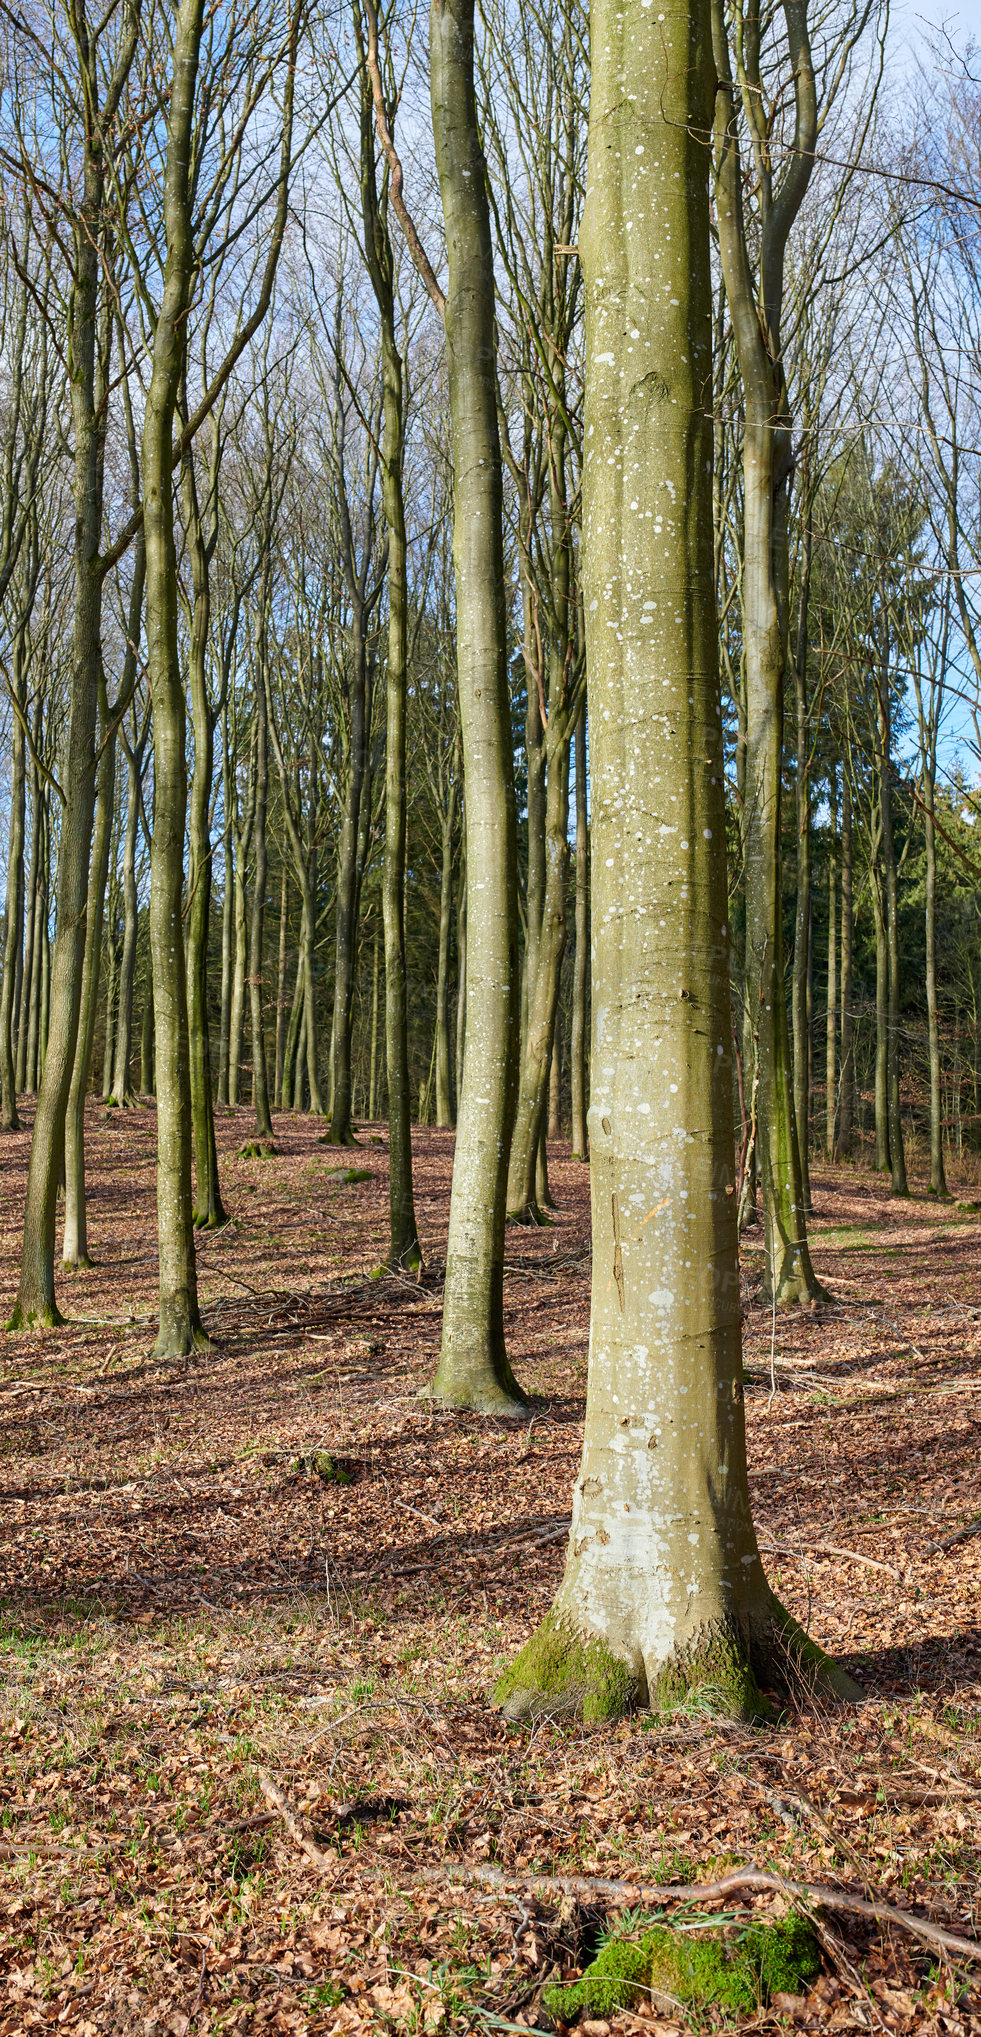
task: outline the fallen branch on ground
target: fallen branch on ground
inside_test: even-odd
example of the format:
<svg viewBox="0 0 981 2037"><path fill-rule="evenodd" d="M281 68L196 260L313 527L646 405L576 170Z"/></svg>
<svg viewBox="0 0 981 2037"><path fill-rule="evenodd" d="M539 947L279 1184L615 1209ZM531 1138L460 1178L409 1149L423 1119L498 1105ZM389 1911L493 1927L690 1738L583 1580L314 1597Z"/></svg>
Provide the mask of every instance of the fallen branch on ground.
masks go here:
<svg viewBox="0 0 981 2037"><path fill-rule="evenodd" d="M879 1559L874 1559L862 1553L820 1541L812 1543L797 1549L785 1543L760 1537L760 1547L770 1552L784 1554L801 1561L808 1553L817 1552L826 1554L870 1568L884 1572L898 1581L900 1574L893 1566Z"/></svg>
<svg viewBox="0 0 981 2037"><path fill-rule="evenodd" d="M270 1806L279 1816L290 1836L320 1873L335 1873L338 1863L325 1855L313 1839L306 1834L285 1796L276 1783L264 1772L259 1770L258 1778L262 1792Z"/></svg>
<svg viewBox="0 0 981 2037"><path fill-rule="evenodd" d="M981 1533L981 1512L966 1524L941 1539L926 1545L925 1554L945 1553L948 1549L961 1542Z"/></svg>
<svg viewBox="0 0 981 2037"><path fill-rule="evenodd" d="M521 1887L544 1896L573 1895L595 1900L597 1896L632 1905L684 1901L711 1902L744 1890L771 1891L801 1902L890 1924L946 1952L981 1963L981 1942L966 1938L890 1904L861 1899L821 1884L798 1882L750 1865L711 1883L656 1885L580 1875L555 1876L511 1873L488 1864L457 1865L447 1862L411 1876L431 1883L446 1880L455 1883L479 1881L502 1888Z"/></svg>

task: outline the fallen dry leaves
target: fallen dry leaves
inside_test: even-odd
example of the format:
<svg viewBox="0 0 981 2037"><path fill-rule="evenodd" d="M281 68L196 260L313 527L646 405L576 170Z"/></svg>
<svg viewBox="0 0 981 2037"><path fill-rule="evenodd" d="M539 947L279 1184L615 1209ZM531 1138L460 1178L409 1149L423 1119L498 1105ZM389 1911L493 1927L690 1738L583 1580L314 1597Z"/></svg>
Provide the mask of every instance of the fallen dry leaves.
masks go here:
<svg viewBox="0 0 981 2037"><path fill-rule="evenodd" d="M981 1416L980 1210L967 1204L894 1203L860 1170L815 1171L814 1256L837 1306L773 1322L754 1294L758 1247L745 1251L747 1404L754 1502L775 1583L790 1609L862 1679L870 1698L856 1713L800 1712L767 1732L726 1725L696 1712L602 1729L506 1726L485 1702L495 1671L546 1609L560 1574L583 1412L589 1291L587 1171L554 1149L555 1226L508 1236L509 1349L536 1410L522 1425L437 1414L418 1395L434 1364L453 1141L434 1130L416 1134L417 1204L429 1269L423 1284L371 1278L385 1248L386 1138L366 1127L356 1160L370 1181L346 1184L315 1120L284 1115L272 1159L237 1159L250 1114L221 1115L219 1135L231 1228L200 1241L200 1286L215 1353L185 1368L154 1363L153 1112L91 1109L88 1127L93 1268L61 1281L65 1328L4 1339L0 1368L0 1481L4 1510L0 1732L0 2031L142 2032L425 2032L543 2028L542 1982L579 1971L614 1909L427 1876L442 1863L645 1881L708 1880L744 1862L924 1911L961 1935L979 1936L981 1621L978 1463ZM806 1999L781 1998L744 2029L981 2032L978 1971L955 1970L904 1934L828 1917L826 1971ZM28 1136L4 1136L1 1221L4 1297L13 1297ZM679 2029L663 2006L581 2025L588 2037Z"/></svg>

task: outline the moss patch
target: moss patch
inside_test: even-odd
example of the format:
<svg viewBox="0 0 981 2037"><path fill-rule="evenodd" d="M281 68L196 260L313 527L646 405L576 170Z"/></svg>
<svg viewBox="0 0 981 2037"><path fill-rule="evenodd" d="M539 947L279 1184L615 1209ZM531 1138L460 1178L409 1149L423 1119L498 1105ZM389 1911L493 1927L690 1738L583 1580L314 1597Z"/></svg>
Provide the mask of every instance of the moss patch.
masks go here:
<svg viewBox="0 0 981 2037"><path fill-rule="evenodd" d="M757 1923L729 1940L713 1933L682 1933L663 1925L654 1928L638 1940L610 1939L578 1982L570 1986L554 1985L543 1990L543 2006L566 2022L581 2012L602 2016L622 2007L630 2007L650 1994L666 1996L692 2010L715 2005L736 2013L755 2011L775 1993L798 1995L820 1970L820 1956L814 1932L804 1919L795 1914L771 1924Z"/></svg>
<svg viewBox="0 0 981 2037"><path fill-rule="evenodd" d="M672 1712L680 1709L699 1710L752 1721L773 1718L772 1708L761 1692L743 1644L732 1632L718 1631L670 1662L660 1672L650 1692L651 1712Z"/></svg>
<svg viewBox="0 0 981 2037"><path fill-rule="evenodd" d="M637 1683L628 1664L612 1654L601 1641L579 1635L551 1612L495 1685L492 1697L508 1717L545 1716L555 1712L570 1712L590 1723L617 1717L631 1709L638 1699Z"/></svg>

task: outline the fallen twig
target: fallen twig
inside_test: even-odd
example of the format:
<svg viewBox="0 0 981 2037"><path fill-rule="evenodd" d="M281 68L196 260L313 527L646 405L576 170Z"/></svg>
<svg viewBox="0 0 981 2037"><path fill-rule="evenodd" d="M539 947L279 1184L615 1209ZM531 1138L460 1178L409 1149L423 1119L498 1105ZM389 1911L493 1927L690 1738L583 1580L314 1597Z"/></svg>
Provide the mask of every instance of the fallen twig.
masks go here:
<svg viewBox="0 0 981 2037"><path fill-rule="evenodd" d="M276 1783L261 1769L258 1778L262 1792L272 1809L279 1815L289 1835L321 1873L335 1873L337 1863L326 1856L313 1839L306 1834L285 1796Z"/></svg>
<svg viewBox="0 0 981 2037"><path fill-rule="evenodd" d="M964 1525L941 1539L926 1545L925 1554L929 1555L946 1552L950 1548L959 1543L981 1533L981 1512Z"/></svg>
<svg viewBox="0 0 981 2037"><path fill-rule="evenodd" d="M602 1897L630 1905L719 1900L744 1889L775 1892L804 1903L859 1916L894 1926L950 1953L981 1963L981 1942L963 1937L888 1903L862 1899L821 1884L794 1881L751 1864L712 1883L656 1885L580 1875L544 1875L512 1873L485 1863L445 1864L422 1870L413 1879L462 1883L478 1881L494 1886L527 1888L540 1895Z"/></svg>
<svg viewBox="0 0 981 2037"><path fill-rule="evenodd" d="M870 1568L884 1572L898 1581L901 1574L894 1567L880 1559L874 1559L862 1553L820 1541L809 1543L806 1547L796 1548L785 1543L760 1537L760 1546L766 1550L791 1556L799 1560L813 1551L831 1555Z"/></svg>

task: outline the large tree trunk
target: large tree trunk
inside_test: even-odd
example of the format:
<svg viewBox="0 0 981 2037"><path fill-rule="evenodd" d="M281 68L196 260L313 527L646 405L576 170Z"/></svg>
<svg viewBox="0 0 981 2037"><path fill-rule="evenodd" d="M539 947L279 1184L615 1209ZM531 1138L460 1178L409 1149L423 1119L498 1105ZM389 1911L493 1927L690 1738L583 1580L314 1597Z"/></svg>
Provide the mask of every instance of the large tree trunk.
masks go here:
<svg viewBox="0 0 981 2037"><path fill-rule="evenodd" d="M516 827L509 697L492 244L473 76L474 0L432 0L430 27L431 97L438 172L447 240L448 280L445 320L453 463L458 690L463 748L468 889L466 1043L451 1197L441 1352L432 1392L439 1399L485 1411L516 1411L524 1405L506 1354L502 1317L507 1168L514 1111L519 984L516 879Z"/></svg>
<svg viewBox="0 0 981 2037"><path fill-rule="evenodd" d="M570 1057L571 1069L572 1157L584 1160L588 1157L586 1118L586 1007L589 961L588 932L589 846L588 842L586 708L584 702L575 733L575 787L576 821L575 872L576 879L571 1040Z"/></svg>
<svg viewBox="0 0 981 2037"><path fill-rule="evenodd" d="M590 1118L593 1269L586 1427L565 1571L553 1610L497 1686L509 1715L567 1709L595 1718L697 1686L736 1713L760 1709L757 1675L769 1677L785 1650L821 1669L825 1662L773 1599L756 1549L746 1468L733 1146L723 744L717 657L712 505L711 340L706 135L714 80L703 0L657 19L637 0L593 0L588 192L580 238L586 294L586 403L583 487L583 554L590 712L593 855L593 1032Z"/></svg>

